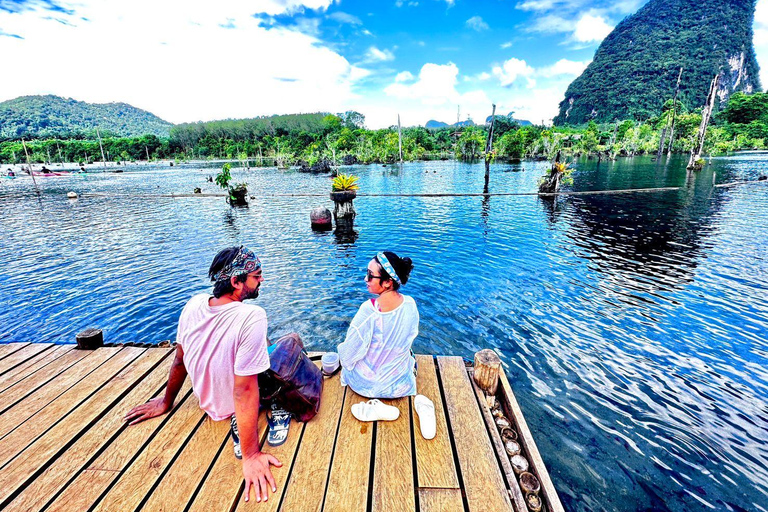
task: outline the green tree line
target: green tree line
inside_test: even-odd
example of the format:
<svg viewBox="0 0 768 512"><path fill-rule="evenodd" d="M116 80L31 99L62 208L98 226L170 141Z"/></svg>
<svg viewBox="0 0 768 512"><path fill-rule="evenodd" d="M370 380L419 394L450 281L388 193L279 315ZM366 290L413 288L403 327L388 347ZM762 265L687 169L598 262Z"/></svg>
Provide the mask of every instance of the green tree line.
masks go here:
<svg viewBox="0 0 768 512"><path fill-rule="evenodd" d="M173 128L167 138L150 135L139 137L103 137L105 157L111 161L222 159L254 160L263 165L292 165L303 161L311 165L324 159L330 163L392 163L400 158L397 126L375 130L364 129L364 116L355 111L341 114L308 114L178 125ZM598 124L593 121L578 127L521 126L510 117L500 116L495 119L492 157L501 160L532 158L553 159L558 150L567 156L598 155L609 158L657 153L662 132L666 126L665 149L674 118L673 152L689 153L702 118L700 109L690 110L679 100L675 106L669 99L659 113L642 122L632 120ZM705 138L705 153L716 154L743 149L765 149L768 136L768 93L749 94L735 93L723 110L716 114ZM488 126L451 127L435 128L411 127L402 129L402 147L404 160L447 159L475 160L484 157ZM86 163L102 160L98 140L78 139L40 139L26 142L30 158L35 163L64 161ZM20 140L0 142L0 163L22 163L27 160Z"/></svg>

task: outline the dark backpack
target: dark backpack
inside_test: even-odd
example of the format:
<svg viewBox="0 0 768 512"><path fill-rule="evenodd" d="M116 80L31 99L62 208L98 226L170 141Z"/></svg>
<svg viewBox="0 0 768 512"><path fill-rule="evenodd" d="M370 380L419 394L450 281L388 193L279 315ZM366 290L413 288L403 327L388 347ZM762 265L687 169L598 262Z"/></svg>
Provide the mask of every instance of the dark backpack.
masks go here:
<svg viewBox="0 0 768 512"><path fill-rule="evenodd" d="M261 401L262 406L269 404L276 403L296 417L299 421L306 422L315 416L319 410L323 384L323 379L321 371L309 358L304 350L303 344L297 333L282 337L275 343L275 347L270 354L270 369L258 375Z"/></svg>

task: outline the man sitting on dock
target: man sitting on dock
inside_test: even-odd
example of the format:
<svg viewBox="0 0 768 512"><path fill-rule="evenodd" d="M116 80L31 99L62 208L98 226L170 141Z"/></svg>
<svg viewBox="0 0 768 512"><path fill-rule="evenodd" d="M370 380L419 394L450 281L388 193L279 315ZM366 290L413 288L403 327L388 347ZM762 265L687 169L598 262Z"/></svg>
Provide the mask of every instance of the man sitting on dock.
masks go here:
<svg viewBox="0 0 768 512"><path fill-rule="evenodd" d="M258 501L268 499L267 485L275 493L276 485L269 465L282 466L276 457L260 451L257 421L260 399L257 375L270 367L267 345L267 317L263 308L242 302L247 299L257 298L263 278L261 264L257 256L245 246L227 248L217 253L209 270L209 276L214 283L213 296L199 294L192 297L183 309L178 324L176 351L164 397L155 398L144 404L135 407L124 417L131 425L170 411L188 373L190 377L194 393L200 401L200 406L212 420L219 421L231 418L235 455L243 460L243 472L245 480L245 501L249 501L251 485Z"/></svg>

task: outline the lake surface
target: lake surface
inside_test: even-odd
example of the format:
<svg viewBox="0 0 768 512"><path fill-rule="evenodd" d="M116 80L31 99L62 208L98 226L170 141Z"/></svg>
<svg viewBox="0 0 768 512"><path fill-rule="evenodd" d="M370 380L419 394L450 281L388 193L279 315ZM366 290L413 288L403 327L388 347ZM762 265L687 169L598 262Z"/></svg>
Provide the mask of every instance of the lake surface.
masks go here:
<svg viewBox="0 0 768 512"><path fill-rule="evenodd" d="M257 302L268 310L271 339L291 331L299 332L310 350L334 349L360 303L368 298L363 280L367 262L379 250L389 249L414 259L415 269L403 291L416 299L422 317L416 352L470 356L480 348L497 348L565 508L579 510L768 511L768 186L763 182L718 189L712 185L768 175L768 153L753 153L713 159L703 172L687 176L682 158L656 163L645 157L612 162L576 161L573 191L678 186L682 190L618 195L585 195L543 199L533 196L455 197L357 197L356 238L312 233L308 214L314 206L331 206L329 177L265 169L233 170L234 179L247 181L256 199L249 208L231 209L221 197L170 198L162 195L218 191L204 179L216 171L191 164L169 168L128 166L125 173L37 179L44 193L37 199L30 178L0 179L0 257L0 342L23 341L70 343L84 327L102 327L107 342L156 342L174 337L179 312L190 295L210 289L205 276L214 253L226 246L248 244L262 259L266 279ZM362 194L482 193L483 166L450 162L426 162L392 166L356 166L344 169L359 175ZM534 192L545 163L492 165L490 192ZM274 197L286 193L318 194L313 197ZM70 189L84 195L75 201L65 199Z"/></svg>

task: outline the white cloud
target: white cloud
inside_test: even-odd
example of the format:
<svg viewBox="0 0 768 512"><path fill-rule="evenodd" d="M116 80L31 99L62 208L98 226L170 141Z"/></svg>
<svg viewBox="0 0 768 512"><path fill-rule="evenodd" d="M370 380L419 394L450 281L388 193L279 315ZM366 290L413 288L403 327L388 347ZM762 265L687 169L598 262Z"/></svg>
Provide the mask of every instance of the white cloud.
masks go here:
<svg viewBox="0 0 768 512"><path fill-rule="evenodd" d="M366 54L366 62L383 62L390 61L394 60L395 56L391 51L387 49L381 50L375 47L376 46L371 46Z"/></svg>
<svg viewBox="0 0 768 512"><path fill-rule="evenodd" d="M506 49L511 47L512 46L512 42L505 42L500 45L501 50L502 49Z"/></svg>
<svg viewBox="0 0 768 512"><path fill-rule="evenodd" d="M595 16L586 14L581 17L577 23L572 37L579 42L598 42L603 40L613 29L602 16Z"/></svg>
<svg viewBox="0 0 768 512"><path fill-rule="evenodd" d="M328 15L328 18L336 21L343 24L359 25L363 24L359 17L340 11L337 11Z"/></svg>
<svg viewBox="0 0 768 512"><path fill-rule="evenodd" d="M493 75L499 78L500 86L507 87L515 83L520 78L526 78L529 87L535 87L535 80L531 77L534 73L534 69L523 60L515 58L511 58L503 63L501 66L496 66L492 68Z"/></svg>
<svg viewBox="0 0 768 512"><path fill-rule="evenodd" d="M547 78L563 75L569 75L576 76L581 74L591 61L573 61L566 59L562 59L550 66L536 70L536 75Z"/></svg>
<svg viewBox="0 0 768 512"><path fill-rule="evenodd" d="M272 14L305 8L325 9L332 0L275 0L254 4L244 0L216 4L170 0L114 0L113 2L61 3L62 7L73 10L72 14L48 11L39 4L24 4L32 8L18 14L0 10L0 26L24 38L0 37L0 53L3 57L3 65L24 75L39 72L39 63L45 62L46 76L56 79L22 80L1 80L0 100L33 94L53 94L91 102L125 102L150 111L171 122L251 117L268 114L321 111L342 112L356 97L352 86L370 72L351 64L316 38L293 28L264 26L262 21L253 17L254 11ZM97 65L84 76L82 69L73 70L71 59L50 59L52 44L61 55L78 55L92 63L106 63L106 70ZM201 62L216 62L218 68L232 70L226 77L218 73L187 73L199 68ZM143 56L140 71L123 70L108 63L135 61L137 56Z"/></svg>
<svg viewBox="0 0 768 512"><path fill-rule="evenodd" d="M491 78L492 75L491 74L486 72L481 72L477 77L477 79L481 81L485 81Z"/></svg>
<svg viewBox="0 0 768 512"><path fill-rule="evenodd" d="M468 27L476 31L480 32L489 29L489 25L483 21L482 17L478 16L473 16L465 22Z"/></svg>
<svg viewBox="0 0 768 512"><path fill-rule="evenodd" d="M396 83L397 82L404 82L411 81L415 78L412 73L408 71L404 71L399 73L398 73L395 78Z"/></svg>

